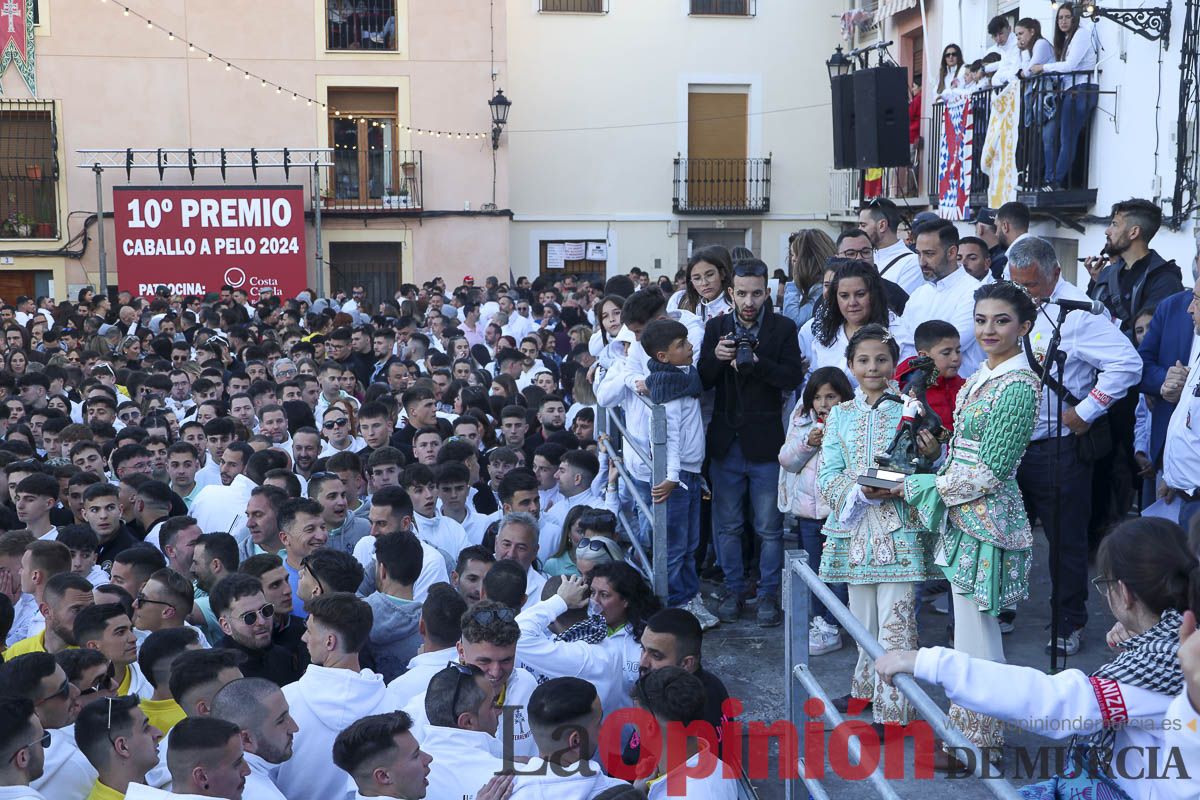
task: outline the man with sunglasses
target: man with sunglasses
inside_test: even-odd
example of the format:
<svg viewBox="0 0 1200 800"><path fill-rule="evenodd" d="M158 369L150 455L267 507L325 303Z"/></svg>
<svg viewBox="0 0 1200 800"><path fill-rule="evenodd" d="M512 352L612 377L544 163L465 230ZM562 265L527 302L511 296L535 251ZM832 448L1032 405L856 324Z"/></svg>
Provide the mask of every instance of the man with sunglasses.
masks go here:
<svg viewBox="0 0 1200 800"><path fill-rule="evenodd" d="M159 743L164 734L152 725L134 698L125 697L92 704L81 712L75 726L75 735L79 748L99 774L86 800L121 800L131 783L145 783L147 773L158 764Z"/></svg>
<svg viewBox="0 0 1200 800"><path fill-rule="evenodd" d="M709 480L713 490L713 530L725 576L726 595L716 611L721 622L736 622L744 605L743 547L745 504L748 498L754 515L754 528L761 541L757 618L760 626L768 627L782 624L778 600L782 563L782 516L777 507L778 455L784 441L782 398L801 383L804 369L794 321L772 312L767 301L767 265L758 259L737 262L730 292L734 312L708 320L697 366L705 389L715 388L714 412L707 432L706 449L711 462ZM752 341L749 363L739 367L739 349L745 355L745 340Z"/></svg>
<svg viewBox="0 0 1200 800"><path fill-rule="evenodd" d="M6 694L32 701L34 712L42 729L54 733L45 749L43 771L30 785L51 800L58 798L85 797L96 777L96 772L76 746L72 728L80 711L79 690L67 678L66 673L50 654L30 653L5 662L0 668L0 684Z"/></svg>
<svg viewBox="0 0 1200 800"><path fill-rule="evenodd" d="M0 699L0 752L9 754L5 762L0 765L0 792L4 792L3 796L19 800L47 800L40 792L33 788L16 788L29 786L43 774L45 754L45 748L51 744L53 738L43 727L34 711L32 701L21 697L7 696Z"/></svg>
<svg viewBox="0 0 1200 800"><path fill-rule="evenodd" d="M55 654L55 660L64 670L69 680L79 689L81 706L85 707L94 702L116 696L115 668L98 650L74 648Z"/></svg>
<svg viewBox="0 0 1200 800"><path fill-rule="evenodd" d="M272 642L274 606L266 601L261 582L250 575L234 573L217 583L210 595L213 611L217 616L224 638L217 643L217 647L232 649L244 654L247 660L240 666L245 677L261 677L283 686L298 679L304 670L292 654Z"/></svg>
<svg viewBox="0 0 1200 800"><path fill-rule="evenodd" d="M386 687L380 675L361 668L359 653L367 641L371 627L372 611L366 602L349 592L337 592L314 598L310 604L308 626L304 639L312 662L299 681L283 686L283 692L299 729L293 742L293 758L282 764L276 777L276 785L289 798L339 798L348 780L347 774L329 766L329 756L336 736L353 721L385 710Z"/></svg>
<svg viewBox="0 0 1200 800"><path fill-rule="evenodd" d="M424 709L429 725L419 726L417 735L422 750L432 756L427 798L472 798L497 774L503 771L505 762L492 754L501 711L498 704L496 687L478 667L470 664L451 663L431 678L424 700Z"/></svg>
<svg viewBox="0 0 1200 800"><path fill-rule="evenodd" d="M149 635L156 632L187 627L197 634L200 646L209 647L209 643L201 630L186 622L194 607L194 588L190 580L171 568L163 568L152 573L141 589L134 597L133 621L140 646Z"/></svg>

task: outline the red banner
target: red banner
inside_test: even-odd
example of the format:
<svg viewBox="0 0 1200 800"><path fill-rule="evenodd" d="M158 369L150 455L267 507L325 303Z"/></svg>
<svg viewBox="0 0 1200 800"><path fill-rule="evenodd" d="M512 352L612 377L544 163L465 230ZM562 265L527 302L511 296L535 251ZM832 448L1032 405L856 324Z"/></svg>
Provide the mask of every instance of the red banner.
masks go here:
<svg viewBox="0 0 1200 800"><path fill-rule="evenodd" d="M151 296L158 285L166 285L173 295L218 293L222 285L246 289L251 302L271 293L291 298L306 288L304 192L301 186L218 186L172 187L114 187L114 214L118 253L119 288L140 296Z"/></svg>
<svg viewBox="0 0 1200 800"><path fill-rule="evenodd" d="M9 64L15 62L18 70L29 89L31 95L37 97L35 63L34 4L28 0L0 0L0 76L2 76Z"/></svg>

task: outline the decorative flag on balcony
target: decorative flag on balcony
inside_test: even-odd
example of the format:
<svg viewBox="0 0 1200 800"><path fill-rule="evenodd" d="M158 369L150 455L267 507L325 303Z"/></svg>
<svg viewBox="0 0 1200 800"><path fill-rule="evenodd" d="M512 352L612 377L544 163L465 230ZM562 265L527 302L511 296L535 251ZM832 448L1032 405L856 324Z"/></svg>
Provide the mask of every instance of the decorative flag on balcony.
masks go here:
<svg viewBox="0 0 1200 800"><path fill-rule="evenodd" d="M973 126L970 94L953 94L946 98L944 110L944 123L939 149L938 215L945 219L960 220L966 217L971 185Z"/></svg>
<svg viewBox="0 0 1200 800"><path fill-rule="evenodd" d="M870 168L865 171L863 189L863 200L868 201L881 196L883 193L883 177L884 173L882 168Z"/></svg>
<svg viewBox="0 0 1200 800"><path fill-rule="evenodd" d="M998 208L1005 203L1016 200L1017 180L1016 153L1020 108L1020 83L1012 80L1003 91L992 99L988 125L980 160L980 167L990 178L988 190L988 205L992 208Z"/></svg>
<svg viewBox="0 0 1200 800"><path fill-rule="evenodd" d="M34 23L34 0L0 0L0 77L4 74L10 63L15 63L17 69L27 86L31 95L36 97L35 46Z"/></svg>

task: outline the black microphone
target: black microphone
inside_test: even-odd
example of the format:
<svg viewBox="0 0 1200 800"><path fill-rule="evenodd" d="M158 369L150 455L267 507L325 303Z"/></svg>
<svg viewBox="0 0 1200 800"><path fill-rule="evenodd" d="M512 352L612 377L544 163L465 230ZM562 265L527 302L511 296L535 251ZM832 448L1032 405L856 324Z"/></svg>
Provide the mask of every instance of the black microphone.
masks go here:
<svg viewBox="0 0 1200 800"><path fill-rule="evenodd" d="M1050 301L1059 307L1064 312L1079 310L1095 315L1103 314L1106 310L1104 305L1101 301L1061 299Z"/></svg>

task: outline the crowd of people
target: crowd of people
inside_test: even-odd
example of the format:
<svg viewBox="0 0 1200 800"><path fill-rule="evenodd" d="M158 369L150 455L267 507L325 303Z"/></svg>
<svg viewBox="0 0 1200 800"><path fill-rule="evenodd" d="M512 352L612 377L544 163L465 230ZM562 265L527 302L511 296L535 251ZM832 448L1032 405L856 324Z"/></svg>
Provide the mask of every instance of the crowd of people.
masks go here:
<svg viewBox="0 0 1200 800"><path fill-rule="evenodd" d="M1148 247L1162 220L1156 205L1137 199L1115 205L1104 259L1088 259L1088 293L1064 279L1053 246L1029 232L1029 210L1016 202L980 215L967 238L950 222L920 217L904 241L895 205L874 200L836 240L818 229L796 232L780 289L754 253L702 247L665 287L640 270L594 282L573 276L401 287L396 296L258 297L228 286L208 297L80 293L75 303L24 297L0 308L5 333L0 502L0 745L13 755L0 768L0 798L466 798L738 796L740 771L720 746L727 689L702 663L703 631L748 614L763 628L778 626L785 539L805 548L811 566L891 654L876 665L862 649L838 708L867 707L878 725L907 725L916 714L890 681L901 670L946 687L953 723L977 745L1000 745L1003 722L1077 713L1106 723L1087 753L1168 740L1165 728L1144 739L1120 726L1120 702L1146 717L1195 720L1200 690L1196 545L1182 534L1200 506L1200 437L1190 432L1200 308L1175 265ZM1003 636L1016 628L1033 558L1032 520L1042 524L1061 564L1053 573L1060 657L1078 653L1087 616L1089 541L1098 546L1096 587L1117 619L1108 639L1122 654L1091 678L1068 671L1052 678L1004 663ZM917 610L942 604L953 613L954 647L918 650ZM807 645L815 658L845 645L832 612L816 603ZM861 479L899 451L933 465L881 488ZM685 748L641 744L674 722L703 731ZM644 551L666 547L666 595L656 596ZM655 725L601 727L632 706ZM1133 797L1159 797L1104 773L1093 778ZM1043 365L1056 325L1061 335L1062 369ZM651 442L653 407L665 409L666 441ZM997 698L993 688L1024 681L1037 691ZM1159 498L1160 519L1122 519ZM622 419L623 443L608 435L605 414ZM954 754L938 749L938 766L954 767ZM647 512L665 505L665 530ZM1105 313L1078 311L1094 298Z"/></svg>

